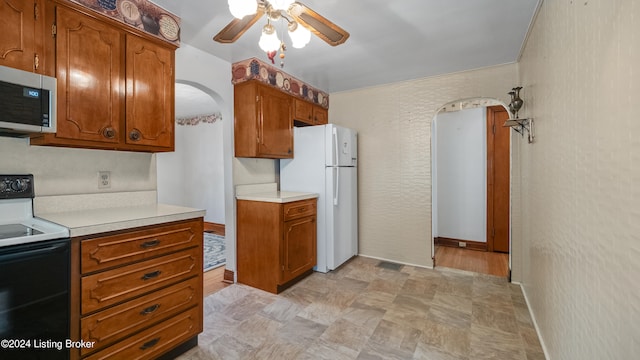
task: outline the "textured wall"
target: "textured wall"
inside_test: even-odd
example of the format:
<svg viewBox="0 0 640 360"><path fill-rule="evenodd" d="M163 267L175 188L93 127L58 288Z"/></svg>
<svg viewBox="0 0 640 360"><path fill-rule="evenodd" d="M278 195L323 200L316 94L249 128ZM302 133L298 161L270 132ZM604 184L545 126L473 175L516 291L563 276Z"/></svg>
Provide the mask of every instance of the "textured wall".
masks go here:
<svg viewBox="0 0 640 360"><path fill-rule="evenodd" d="M431 185L430 142L431 121L440 107L455 100L477 97L496 98L508 103L508 91L517 83L517 65L506 65L355 90L331 94L330 122L356 129L359 137L359 252L364 255L424 266L432 266L431 253Z"/></svg>
<svg viewBox="0 0 640 360"><path fill-rule="evenodd" d="M523 284L550 359L638 359L640 355L640 175L640 122L637 114L640 92L640 2L635 0L544 1L527 43L519 67L525 105L525 114L536 119L536 142L531 145L520 143L517 151L521 166L520 198L516 201L521 206L522 222L514 233L522 237Z"/></svg>

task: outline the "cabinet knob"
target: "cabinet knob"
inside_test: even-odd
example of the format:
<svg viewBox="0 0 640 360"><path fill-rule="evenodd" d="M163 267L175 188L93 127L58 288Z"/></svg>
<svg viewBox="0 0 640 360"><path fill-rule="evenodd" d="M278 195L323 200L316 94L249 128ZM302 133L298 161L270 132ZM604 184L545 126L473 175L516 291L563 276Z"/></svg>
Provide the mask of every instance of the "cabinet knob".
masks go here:
<svg viewBox="0 0 640 360"><path fill-rule="evenodd" d="M108 127L104 129L102 133L105 138L112 139L115 137L116 133L115 129L111 127Z"/></svg>
<svg viewBox="0 0 640 360"><path fill-rule="evenodd" d="M140 139L141 135L139 131L134 129L129 134L129 136L130 140L135 141L141 140Z"/></svg>

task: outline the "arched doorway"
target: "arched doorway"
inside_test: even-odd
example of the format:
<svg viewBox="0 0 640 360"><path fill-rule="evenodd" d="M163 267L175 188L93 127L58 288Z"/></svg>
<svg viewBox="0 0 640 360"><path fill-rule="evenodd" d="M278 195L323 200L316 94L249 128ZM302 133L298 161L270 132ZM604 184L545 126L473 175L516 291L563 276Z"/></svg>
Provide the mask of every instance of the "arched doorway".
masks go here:
<svg viewBox="0 0 640 360"><path fill-rule="evenodd" d="M176 99L175 104L176 121L175 126L175 151L171 153L157 153L157 181L158 201L162 203L204 209L206 210L205 222L220 224L225 224L224 193L223 135L222 118L219 104L213 91L201 85L187 82L178 82L175 86Z"/></svg>
<svg viewBox="0 0 640 360"><path fill-rule="evenodd" d="M455 101L442 106L434 117L432 124L432 252L435 266L443 266L507 277L510 273L510 130L501 126L509 117L505 104L495 99L478 98Z"/></svg>

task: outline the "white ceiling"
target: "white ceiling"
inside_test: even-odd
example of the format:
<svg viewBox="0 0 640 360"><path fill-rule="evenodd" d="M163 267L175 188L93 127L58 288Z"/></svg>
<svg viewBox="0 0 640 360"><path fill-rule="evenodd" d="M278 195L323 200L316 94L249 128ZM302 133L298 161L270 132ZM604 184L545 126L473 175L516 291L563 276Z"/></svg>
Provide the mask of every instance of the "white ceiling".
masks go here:
<svg viewBox="0 0 640 360"><path fill-rule="evenodd" d="M303 49L288 48L283 71L329 93L399 81L474 69L517 61L524 40L539 0L301 0L304 4L348 31L351 37L343 44L334 48L313 35L309 45ZM182 18L181 41L230 62L256 57L266 62L267 58L257 45L261 28L267 21L262 18L234 44L218 44L211 38L232 20L226 0L151 0Z"/></svg>

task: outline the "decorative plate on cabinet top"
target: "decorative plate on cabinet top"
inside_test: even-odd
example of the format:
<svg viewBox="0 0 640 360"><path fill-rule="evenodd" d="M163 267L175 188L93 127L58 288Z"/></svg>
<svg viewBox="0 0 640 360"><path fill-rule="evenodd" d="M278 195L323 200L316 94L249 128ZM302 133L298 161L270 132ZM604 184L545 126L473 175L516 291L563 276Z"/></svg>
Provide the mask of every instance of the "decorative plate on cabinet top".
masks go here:
<svg viewBox="0 0 640 360"><path fill-rule="evenodd" d="M180 30L179 26L177 22L174 18L167 14L160 14L158 21L160 27L159 30L160 34L165 38L170 41L177 41L179 38Z"/></svg>

